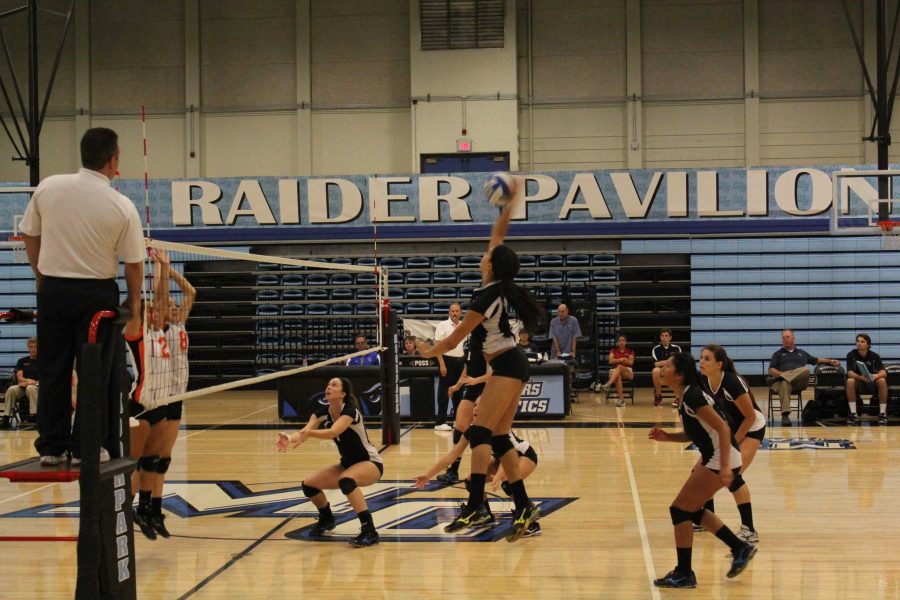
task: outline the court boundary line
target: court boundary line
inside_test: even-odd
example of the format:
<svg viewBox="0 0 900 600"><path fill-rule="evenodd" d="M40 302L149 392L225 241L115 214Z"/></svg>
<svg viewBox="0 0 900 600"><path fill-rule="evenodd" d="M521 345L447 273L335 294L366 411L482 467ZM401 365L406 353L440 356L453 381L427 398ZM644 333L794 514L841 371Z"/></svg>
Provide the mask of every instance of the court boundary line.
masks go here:
<svg viewBox="0 0 900 600"><path fill-rule="evenodd" d="M643 558L650 587L651 597L655 600L662 600L659 590L654 584L655 572L649 540L644 518L630 454L630 447L625 432L625 426L618 428L623 447L623 453L625 461L636 519L641 540ZM623 409L616 408L617 418L620 424L625 424L622 420Z"/></svg>
<svg viewBox="0 0 900 600"><path fill-rule="evenodd" d="M199 591L214 579L227 570L237 562L246 556L296 517L296 514L285 518L285 519L251 544L246 548L231 558L227 562L194 586L184 594L177 599L184 600ZM405 431L401 433L400 437L416 428L417 424L414 424ZM384 445L379 449L379 454L390 448L390 446Z"/></svg>

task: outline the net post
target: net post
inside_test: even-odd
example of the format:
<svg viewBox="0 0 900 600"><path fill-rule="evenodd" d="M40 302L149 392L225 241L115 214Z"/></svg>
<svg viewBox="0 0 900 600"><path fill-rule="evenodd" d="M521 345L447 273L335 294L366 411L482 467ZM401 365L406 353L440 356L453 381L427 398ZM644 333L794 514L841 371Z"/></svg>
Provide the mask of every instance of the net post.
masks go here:
<svg viewBox="0 0 900 600"><path fill-rule="evenodd" d="M389 300L385 298L382 310L383 323L381 345L387 349L383 352L382 369L382 444L386 446L398 443L400 435L399 416L400 410L399 403L400 399L399 388L399 362L397 358L399 354L397 330L397 315L396 311L391 310Z"/></svg>

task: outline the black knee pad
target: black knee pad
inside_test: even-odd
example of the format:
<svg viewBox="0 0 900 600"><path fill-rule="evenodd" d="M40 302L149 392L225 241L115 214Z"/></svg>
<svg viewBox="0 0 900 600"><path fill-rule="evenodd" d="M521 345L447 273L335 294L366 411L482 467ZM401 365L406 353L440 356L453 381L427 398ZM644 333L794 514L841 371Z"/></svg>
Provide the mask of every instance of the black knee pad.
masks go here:
<svg viewBox="0 0 900 600"><path fill-rule="evenodd" d="M735 474L732 484L728 488L729 492L733 493L737 491L746 484L743 479L741 474Z"/></svg>
<svg viewBox="0 0 900 600"><path fill-rule="evenodd" d="M511 441L508 434L504 434L502 435L496 435L492 437L491 442L493 454L499 459L510 450L514 449L513 443Z"/></svg>
<svg viewBox="0 0 900 600"><path fill-rule="evenodd" d="M692 520L692 513L683 510L675 506L671 506L669 507L672 523L676 526L683 522Z"/></svg>
<svg viewBox="0 0 900 600"><path fill-rule="evenodd" d="M159 455L154 455L152 456L142 456L138 461L138 469L146 472L150 472L154 473L157 472L157 463L159 459Z"/></svg>
<svg viewBox="0 0 900 600"><path fill-rule="evenodd" d="M346 495L348 495L354 491L357 487L357 483L353 478L347 477L342 477L338 482L340 490Z"/></svg>
<svg viewBox="0 0 900 600"><path fill-rule="evenodd" d="M301 482L301 487L303 492L306 497L311 498L321 493L320 489L305 484L305 482Z"/></svg>
<svg viewBox="0 0 900 600"><path fill-rule="evenodd" d="M157 462L156 468L156 472L160 474L165 474L168 470L171 463L171 457L163 457L165 458L160 458Z"/></svg>
<svg viewBox="0 0 900 600"><path fill-rule="evenodd" d="M491 430L485 427L477 425L473 425L466 431L465 435L469 441L472 450L481 445L487 445L491 444L492 434Z"/></svg>

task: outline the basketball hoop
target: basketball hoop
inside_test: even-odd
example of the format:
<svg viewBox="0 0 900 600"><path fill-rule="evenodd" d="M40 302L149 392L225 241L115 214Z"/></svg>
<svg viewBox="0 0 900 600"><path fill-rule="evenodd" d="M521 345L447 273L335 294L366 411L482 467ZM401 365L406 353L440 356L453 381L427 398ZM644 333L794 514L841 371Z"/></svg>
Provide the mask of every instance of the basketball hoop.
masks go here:
<svg viewBox="0 0 900 600"><path fill-rule="evenodd" d="M900 221L879 221L878 224L882 233L882 248L884 249L895 250L900 249Z"/></svg>
<svg viewBox="0 0 900 600"><path fill-rule="evenodd" d="M8 237L9 246L13 253L14 262L20 264L28 264L28 259L25 247L24 238L22 235L13 235Z"/></svg>

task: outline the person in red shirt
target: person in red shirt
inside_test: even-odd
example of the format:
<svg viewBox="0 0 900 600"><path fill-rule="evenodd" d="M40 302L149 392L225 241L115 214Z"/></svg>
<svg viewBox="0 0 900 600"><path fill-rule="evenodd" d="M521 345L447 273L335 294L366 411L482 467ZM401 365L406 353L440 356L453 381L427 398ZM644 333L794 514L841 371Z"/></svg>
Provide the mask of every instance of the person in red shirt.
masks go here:
<svg viewBox="0 0 900 600"><path fill-rule="evenodd" d="M609 380L600 387L605 392L609 392L614 384L616 388L618 400L616 404L619 407L625 406L623 385L622 381L632 381L634 377L633 368L635 355L634 351L626 347L627 343L627 337L621 333L617 338L616 347L612 348L609 353L608 364L610 365Z"/></svg>

